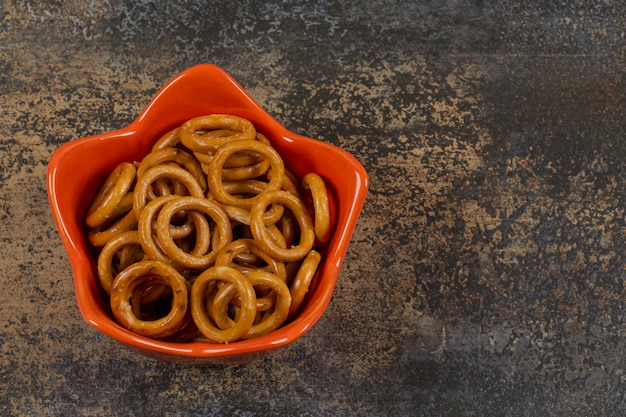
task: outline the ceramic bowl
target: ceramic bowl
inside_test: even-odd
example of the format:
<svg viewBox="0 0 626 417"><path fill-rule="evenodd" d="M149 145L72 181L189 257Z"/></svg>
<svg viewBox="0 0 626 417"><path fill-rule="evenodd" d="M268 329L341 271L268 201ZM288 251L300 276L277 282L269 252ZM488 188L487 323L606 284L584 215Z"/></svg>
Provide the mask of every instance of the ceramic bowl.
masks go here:
<svg viewBox="0 0 626 417"><path fill-rule="evenodd" d="M368 177L362 165L352 156L336 146L290 132L264 111L234 79L217 66L202 64L190 68L176 76L160 90L134 122L119 130L69 141L54 152L49 163L47 177L48 195L53 217L72 268L77 304L84 319L97 330L118 341L132 350L154 359L177 363L198 363L217 364L238 363L260 358L293 342L306 333L320 318L330 302L339 272L367 192ZM301 176L308 172L318 172L325 180L328 188L333 228L327 251L299 315L292 321L270 334L253 339L225 344L216 344L205 342L175 343L152 340L127 331L114 320L99 287L94 256L87 242L84 221L87 206L108 173L120 162L140 160L148 153L152 145L161 135L191 118L212 113L236 114L253 122L259 132L263 132L282 156L286 164L296 175Z"/></svg>

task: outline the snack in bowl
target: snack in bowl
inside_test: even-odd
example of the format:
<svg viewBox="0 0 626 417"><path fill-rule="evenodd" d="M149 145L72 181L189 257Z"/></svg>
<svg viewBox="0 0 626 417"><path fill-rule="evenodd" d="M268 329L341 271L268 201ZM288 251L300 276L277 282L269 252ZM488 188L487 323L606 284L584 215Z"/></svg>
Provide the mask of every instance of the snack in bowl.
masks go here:
<svg viewBox="0 0 626 417"><path fill-rule="evenodd" d="M146 337L184 342L203 340L216 343L229 343L270 333L295 317L320 262L324 244L315 246L315 242L325 242L328 236L330 219L328 196L323 179L317 173L308 173L300 180L286 168L284 162L263 134L257 131L251 122L235 115L211 114L191 119L157 140L150 153L140 161L122 162L111 172L92 201L86 216L87 235L97 255L98 277L103 290L109 295L113 316L126 329ZM306 200L300 196L309 192L312 197Z"/></svg>
<svg viewBox="0 0 626 417"><path fill-rule="evenodd" d="M72 267L78 306L85 320L95 328L137 352L156 359L180 363L234 363L260 358L297 340L317 322L330 302L338 274L367 192L368 180L365 170L355 158L336 146L290 132L265 112L228 74L213 65L201 64L182 72L163 87L134 122L117 131L70 141L53 153L48 168L48 192L52 213ZM263 271L255 271L253 291L258 291L256 308L270 317L276 310L267 306L281 304L273 319L283 323L270 332L256 328L251 339L243 335L228 343L203 337L187 338L199 330L193 318L191 281L199 281L208 287L220 287L212 307L211 330L235 327L243 315L234 304L241 302L251 287L240 288L245 294L232 295L243 265L264 265ZM145 310L135 308L135 316L170 321L168 306L188 304L182 321L165 331L168 335L154 337L136 333L118 321L113 313L107 288L112 292L120 263L101 273L93 247L104 248L109 242L116 242L99 254L110 260L120 256L118 251L124 246L124 265L140 264L122 276L141 275L141 268L156 268L138 283L126 277L117 288L127 302L121 310L144 304ZM296 190L307 196L308 222L277 220L281 205L283 211L298 210L298 204L288 202ZM281 273L281 262L291 278L290 303L284 319L287 296L283 287L269 280ZM240 144L255 143L250 150L219 142L226 136L237 136ZM215 116L234 116L234 124L215 129ZM188 297L168 297L155 304L148 303L175 288ZM328 219L316 220L315 203L321 212L327 204ZM220 201L222 212L204 207L209 200ZM135 178L150 178L150 187L136 180L127 185L133 169ZM229 255L205 248L232 245ZM283 161L283 175L274 153L257 144L268 144ZM167 201L175 190L185 196L182 202ZM179 262L158 258L165 253L181 255ZM201 138L208 130L221 131L205 143ZM224 211L231 221L227 230L219 221ZM198 272L190 281L180 265ZM308 266L300 271L293 267L295 257ZM185 289L167 266L185 278ZM321 179L328 198L319 200ZM249 241L223 238L230 232ZM249 125L241 120L250 122L257 134L251 139ZM258 177L262 171L263 181L241 179L251 176ZM139 223L142 216L154 216L150 222ZM103 184L111 183L109 191L100 193ZM195 239L184 237L192 228ZM205 317L197 313L201 327ZM231 206L232 202L243 203L243 207ZM308 291L295 291L301 286L308 287ZM142 263L160 261L159 266ZM274 254L263 260L260 254ZM313 254L308 262L302 255ZM264 298L265 291L275 294ZM249 222L250 230L241 230ZM304 238L299 232L308 229ZM235 218L239 226L231 227ZM161 221L158 214L165 208ZM151 251L150 259L142 259ZM247 313L244 324L251 319Z"/></svg>

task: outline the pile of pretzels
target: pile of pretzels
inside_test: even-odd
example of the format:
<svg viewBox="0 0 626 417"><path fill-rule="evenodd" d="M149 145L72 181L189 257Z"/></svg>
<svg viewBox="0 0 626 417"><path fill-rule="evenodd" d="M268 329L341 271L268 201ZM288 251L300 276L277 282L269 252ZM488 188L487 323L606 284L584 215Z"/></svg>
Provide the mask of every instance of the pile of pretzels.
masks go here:
<svg viewBox="0 0 626 417"><path fill-rule="evenodd" d="M94 197L85 217L89 242L96 254L98 279L103 292L109 297L112 314L117 322L128 330L144 337L180 343L195 341L226 343L258 337L272 332L297 316L321 261L323 251L329 240L331 225L328 193L323 178L316 173L309 173L298 179L287 167L279 154L248 119L228 114L210 114L189 120L158 138L151 150L141 161L122 162L114 168Z"/></svg>

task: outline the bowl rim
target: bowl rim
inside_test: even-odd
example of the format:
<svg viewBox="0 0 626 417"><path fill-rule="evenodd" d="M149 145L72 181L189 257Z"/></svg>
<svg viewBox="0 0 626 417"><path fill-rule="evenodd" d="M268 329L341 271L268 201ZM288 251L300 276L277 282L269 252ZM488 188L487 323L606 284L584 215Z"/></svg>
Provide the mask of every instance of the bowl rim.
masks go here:
<svg viewBox="0 0 626 417"><path fill-rule="evenodd" d="M47 178L48 200L59 235L68 257L72 269L76 300L81 314L87 323L101 332L132 349L147 354L152 353L166 357L219 358L252 354L285 346L308 332L323 314L332 297L338 274L363 205L369 185L367 172L356 158L344 150L334 145L297 134L288 130L263 109L241 85L222 69L212 64L198 64L183 71L172 78L159 90L135 119L130 124L117 130L71 140L55 150L48 163ZM349 201L347 221L335 232L339 237L335 245L344 253L335 263L336 273L330 284L315 291L322 291L310 300L312 307L307 309L307 315L299 315L286 325L265 336L226 344L203 342L180 343L155 340L140 336L121 327L111 317L103 322L101 314L94 307L92 297L96 283L93 274L93 259L89 259L81 248L81 244L66 226L68 214L61 210L59 202L63 197L63 187L57 183L57 174L65 159L80 149L88 141L102 141L114 137L131 136L142 130L144 123L154 116L153 111L181 85L202 79L211 83L224 83L233 95L237 95L241 103L241 114L253 114L264 121L278 136L295 141L314 141L316 146L327 147L352 168L355 184L355 193ZM92 280L79 279L86 274L91 275Z"/></svg>

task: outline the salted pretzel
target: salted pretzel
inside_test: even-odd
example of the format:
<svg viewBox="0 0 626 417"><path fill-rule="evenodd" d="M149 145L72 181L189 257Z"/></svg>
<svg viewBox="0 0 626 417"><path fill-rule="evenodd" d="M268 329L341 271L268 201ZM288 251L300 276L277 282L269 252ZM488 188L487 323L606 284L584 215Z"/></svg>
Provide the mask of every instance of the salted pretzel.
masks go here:
<svg viewBox="0 0 626 417"><path fill-rule="evenodd" d="M254 238L262 249L276 259L283 261L292 261L303 259L312 248L315 240L315 233L313 227L313 223L304 203L295 196L285 191L278 190L261 193L250 211L250 226L252 234ZM284 206L292 212L295 220L300 230L299 240L298 244L288 248L277 245L272 239L268 233L268 229L263 217L267 207L272 204L279 204Z"/></svg>
<svg viewBox="0 0 626 417"><path fill-rule="evenodd" d="M171 266L163 262L149 260L136 263L131 265L119 273L115 280L111 290L111 306L113 314L119 323L127 329L143 336L154 338L162 338L174 335L180 330L185 323L185 318L188 313L189 297L189 285L185 278ZM158 284L170 287L172 295L171 307L168 313L162 317L152 320L143 320L136 315L131 304L134 291L148 281L154 285Z"/></svg>
<svg viewBox="0 0 626 417"><path fill-rule="evenodd" d="M96 247L102 247L114 237L119 234L127 231L136 230L138 222L132 210L129 210L125 216L118 220L108 228L103 230L97 229L93 229L89 231L87 236L90 243Z"/></svg>
<svg viewBox="0 0 626 417"><path fill-rule="evenodd" d="M97 194L88 210L85 222L91 228L97 227L103 224L109 220L120 203L131 187L136 175L136 168L132 163L126 162L121 162L110 174Z"/></svg>
<svg viewBox="0 0 626 417"><path fill-rule="evenodd" d="M228 142L221 146L215 153L208 168L207 177L209 189L212 197L223 204L246 208L250 208L259 196L271 190L277 190L281 188L283 182L284 170L284 162L276 150L269 145L257 140L239 140ZM271 167L272 173L265 189L259 194L249 197L235 196L227 192L223 183L223 167L225 162L233 154L242 150L253 151L261 154L268 159Z"/></svg>
<svg viewBox="0 0 626 417"><path fill-rule="evenodd" d="M307 173L302 180L302 186L304 190L310 190L312 198L314 211L314 229L318 245L323 246L328 242L330 227L330 217L328 196L326 187L324 182L320 175L315 173Z"/></svg>
<svg viewBox="0 0 626 417"><path fill-rule="evenodd" d="M214 201L200 197L186 196L173 199L165 203L159 212L157 219L156 231L161 247L168 257L178 264L191 269L204 269L214 264L215 259L220 250L232 241L232 230L230 220L221 206ZM219 238L216 245L211 250L204 253L188 253L182 250L176 243L169 232L172 217L177 213L184 211L188 212L193 211L203 213L210 216L217 226L214 232Z"/></svg>
<svg viewBox="0 0 626 417"><path fill-rule="evenodd" d="M248 273L246 277L253 287L260 287L272 289L272 299L275 299L272 304L271 309L265 308L260 312L257 305L257 320L242 337L242 339L248 339L261 336L274 330L284 323L289 313L289 308L291 304L291 296L290 291L285 282L279 277L269 272L265 271L256 270ZM211 317L220 328L229 328L235 325L235 321L227 316L228 305L234 297L236 293L236 289L233 285L220 288L217 292L211 304ZM242 302L239 310L244 308Z"/></svg>
<svg viewBox="0 0 626 417"><path fill-rule="evenodd" d="M161 208L168 202L178 197L172 195L160 196L149 202L142 210L138 223L138 227L139 239L142 247L147 256L151 259L173 264L175 263L163 250L158 240L156 232L156 221ZM205 240L205 245L208 245L209 236L201 233L199 237ZM200 231L206 230L203 227Z"/></svg>
<svg viewBox="0 0 626 417"><path fill-rule="evenodd" d="M167 147L163 147L152 151L142 159L137 169L137 177L142 178L146 170L156 165L172 162L181 166L190 172L195 178L203 190L206 190L206 178L198 161L192 154L176 147L169 146Z"/></svg>
<svg viewBox="0 0 626 417"><path fill-rule="evenodd" d="M292 301L289 310L289 319L295 318L309 289L311 283L321 261L321 257L320 253L312 249L307 255L300 266L292 283L291 282L290 290Z"/></svg>
<svg viewBox="0 0 626 417"><path fill-rule="evenodd" d="M202 116L191 119L181 125L179 133L181 142L188 148L195 152L204 152L213 153L222 145L231 141L243 139L254 139L256 135L256 130L251 122L247 119L232 115L220 114L213 114Z"/></svg>
<svg viewBox="0 0 626 417"><path fill-rule="evenodd" d="M180 127L177 127L170 130L160 137L153 145L152 150L157 150L166 147L177 147L180 143Z"/></svg>
<svg viewBox="0 0 626 417"><path fill-rule="evenodd" d="M225 266L212 266L197 277L192 286L190 300L192 316L199 330L208 340L218 343L227 343L241 339L252 328L256 315L256 297L253 285L242 273L233 268ZM206 309L205 297L210 283L222 281L233 285L242 302L242 306L237 321L233 322L231 326L225 329L221 329L214 324Z"/></svg>
<svg viewBox="0 0 626 417"><path fill-rule="evenodd" d="M139 236L137 230L132 230L121 233L115 236L106 243L99 254L97 265L98 265L97 272L102 289L108 294L110 294L114 279L120 271L129 265L124 265L124 262L119 260L120 252L124 247L133 246L140 246ZM117 267L113 265L117 257Z"/></svg>
<svg viewBox="0 0 626 417"><path fill-rule="evenodd" d="M133 210L137 219L139 219L143 208L150 199L149 194L151 185L156 181L164 178L177 180L185 186L188 193L193 196L200 197L204 197L204 192L201 185L199 184L194 175L185 169L177 165L161 164L152 167L146 170L142 177L138 178L135 187L133 195Z"/></svg>

